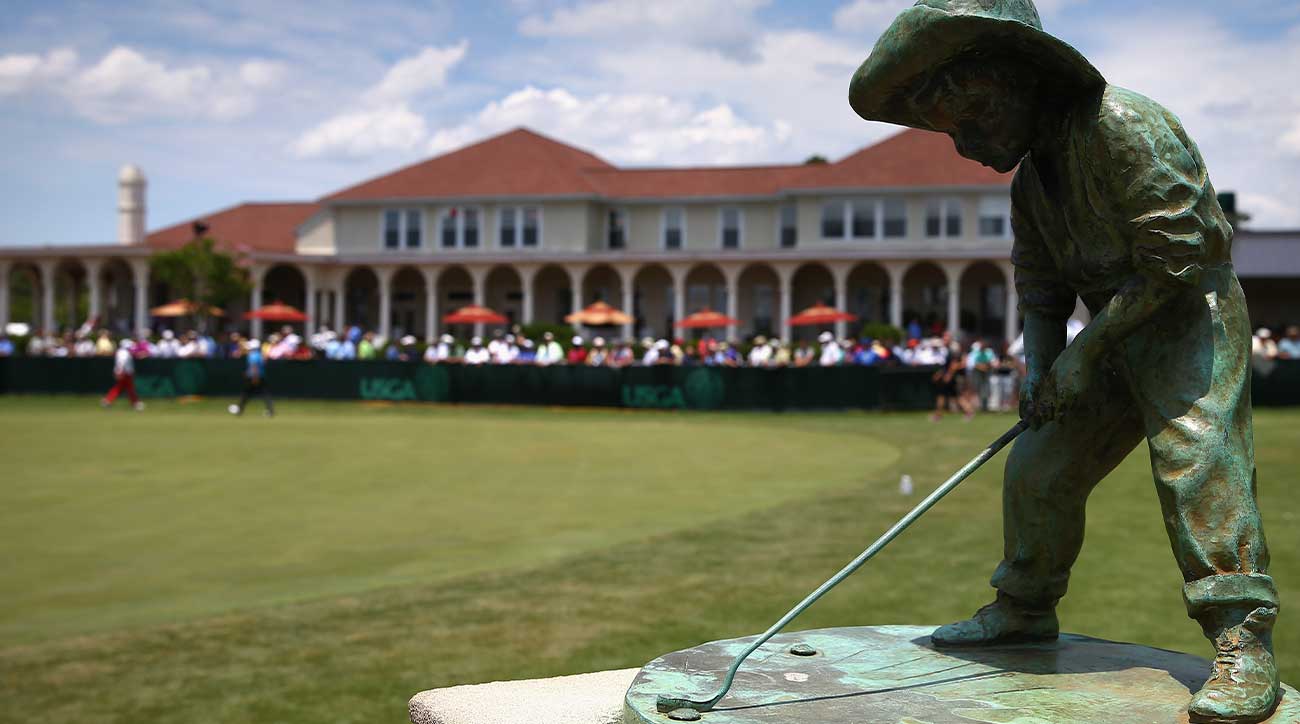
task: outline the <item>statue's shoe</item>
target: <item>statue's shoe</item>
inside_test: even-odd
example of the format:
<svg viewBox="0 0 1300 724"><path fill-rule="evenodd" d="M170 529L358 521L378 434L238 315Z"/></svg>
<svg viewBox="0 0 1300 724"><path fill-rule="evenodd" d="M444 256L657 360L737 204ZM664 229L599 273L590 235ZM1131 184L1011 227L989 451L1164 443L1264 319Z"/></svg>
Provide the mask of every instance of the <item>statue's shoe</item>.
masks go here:
<svg viewBox="0 0 1300 724"><path fill-rule="evenodd" d="M1269 717L1278 705L1280 697L1279 677L1271 648L1271 631L1276 615L1276 608L1261 607L1254 610L1239 625L1222 627L1215 637L1216 655L1211 675L1203 687L1193 698L1188 708L1190 720L1197 724L1253 724Z"/></svg>
<svg viewBox="0 0 1300 724"><path fill-rule="evenodd" d="M1023 605L1005 594L999 593L996 601L981 608L971 618L938 628L931 636L932 643L939 647L954 647L991 645L1055 640L1059 633L1059 624L1053 607L1035 608Z"/></svg>

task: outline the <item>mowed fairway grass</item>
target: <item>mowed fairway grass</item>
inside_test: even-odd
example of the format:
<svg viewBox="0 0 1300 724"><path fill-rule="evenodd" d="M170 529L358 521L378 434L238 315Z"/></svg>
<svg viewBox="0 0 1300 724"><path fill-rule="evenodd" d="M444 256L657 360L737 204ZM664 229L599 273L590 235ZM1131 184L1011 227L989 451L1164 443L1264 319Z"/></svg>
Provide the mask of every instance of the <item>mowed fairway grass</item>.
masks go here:
<svg viewBox="0 0 1300 724"><path fill-rule="evenodd" d="M858 551L1014 420L1002 415L930 424L921 414L821 414L741 415L283 402L279 418L230 417L221 402L154 402L143 414L98 410L93 399L0 397L0 722L403 722L409 695L428 687L636 666L665 651L761 630ZM1086 544L1061 614L1067 630L1208 655L1208 645L1182 611L1180 575L1169 552L1143 445L1092 495ZM936 624L966 615L991 597L986 581L1000 554L1000 458L949 497L877 559L797 622L794 627L894 623ZM1275 639L1285 678L1300 682L1300 625L1288 604L1300 601L1300 412L1258 411L1256 417L1260 494L1284 606ZM897 482L904 472L916 479L917 494L904 499Z"/></svg>

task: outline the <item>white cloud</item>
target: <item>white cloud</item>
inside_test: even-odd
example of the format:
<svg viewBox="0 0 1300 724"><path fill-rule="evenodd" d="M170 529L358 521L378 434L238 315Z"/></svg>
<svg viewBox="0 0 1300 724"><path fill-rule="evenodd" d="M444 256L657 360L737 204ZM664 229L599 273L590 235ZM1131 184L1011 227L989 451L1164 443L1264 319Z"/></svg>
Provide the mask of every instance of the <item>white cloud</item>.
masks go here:
<svg viewBox="0 0 1300 724"><path fill-rule="evenodd" d="M261 89L274 88L287 76L287 70L283 64L271 61L253 60L242 63L239 68L240 79L250 88Z"/></svg>
<svg viewBox="0 0 1300 724"><path fill-rule="evenodd" d="M202 65L169 67L128 46L119 46L112 49L93 65L79 68L77 52L66 49L55 49L44 55L9 55L0 57L0 94L46 92L62 98L79 114L94 121L111 124L150 119L208 117L224 120L245 116L256 108L259 93L275 87L285 72L280 65L265 61L247 61L237 68L228 70Z"/></svg>
<svg viewBox="0 0 1300 724"><path fill-rule="evenodd" d="M844 32L855 32L870 33L873 37L883 31L901 11L915 4L909 0L854 0L835 11L833 22L835 29Z"/></svg>
<svg viewBox="0 0 1300 724"><path fill-rule="evenodd" d="M35 87L64 79L72 72L77 63L77 53L69 49L55 49L43 56L34 54L15 54L0 56L0 95L13 94L29 90Z"/></svg>
<svg viewBox="0 0 1300 724"><path fill-rule="evenodd" d="M363 158L379 152L408 151L416 148L427 136L427 127L424 119L404 104L398 104L340 114L325 121L306 132L292 144L290 151L299 158L343 157Z"/></svg>
<svg viewBox="0 0 1300 724"><path fill-rule="evenodd" d="M1216 16L1190 12L1176 17L1150 12L1130 16L1125 23L1107 22L1084 28L1080 38L1092 49L1090 56L1109 81L1153 98L1177 114L1203 154L1217 190L1239 192L1239 208L1253 216L1251 227L1300 226L1300 85L1295 84L1294 69L1300 68L1300 24L1267 39L1241 37L1228 30Z"/></svg>
<svg viewBox="0 0 1300 724"><path fill-rule="evenodd" d="M761 31L754 14L771 0L595 0L555 10L549 17L534 15L523 18L518 30L525 36L587 39L618 46L656 40L716 51L738 59L747 59L753 57L753 43Z"/></svg>
<svg viewBox="0 0 1300 724"><path fill-rule="evenodd" d="M743 119L727 104L701 108L684 101L659 94L601 94L583 98L563 88L545 90L530 86L493 102L461 124L435 132L428 147L432 153L457 148L477 139L523 125L592 150L613 161L631 164L729 164L769 160L789 139L789 126L779 121L766 125Z"/></svg>
<svg viewBox="0 0 1300 724"><path fill-rule="evenodd" d="M1279 138L1278 145L1286 152L1292 155L1300 156L1300 117L1297 117L1289 129Z"/></svg>
<svg viewBox="0 0 1300 724"><path fill-rule="evenodd" d="M463 40L457 44L441 48L427 46L414 56L401 59L388 69L381 80L362 93L358 104L327 119L300 135L289 147L290 153L299 158L363 158L377 153L412 150L425 141L428 134L425 119L410 108L410 103L431 91L445 86L449 71L465 58L469 47L468 41Z"/></svg>
<svg viewBox="0 0 1300 724"><path fill-rule="evenodd" d="M380 104L410 99L445 86L449 71L465 58L469 47L468 41L463 40L458 44L441 48L425 47L416 55L399 61L388 70L382 80L364 94L365 102Z"/></svg>

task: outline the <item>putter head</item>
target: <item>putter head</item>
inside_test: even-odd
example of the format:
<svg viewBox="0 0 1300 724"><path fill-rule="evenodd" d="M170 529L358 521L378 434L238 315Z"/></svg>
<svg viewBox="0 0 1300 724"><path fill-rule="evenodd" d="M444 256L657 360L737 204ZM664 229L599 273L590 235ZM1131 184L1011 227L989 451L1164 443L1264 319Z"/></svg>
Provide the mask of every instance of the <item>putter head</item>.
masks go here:
<svg viewBox="0 0 1300 724"><path fill-rule="evenodd" d="M688 709L700 712L711 711L721 697L716 697L702 701L698 701L686 698L671 697L664 695L659 695L656 699L656 710L662 713L668 713L680 709Z"/></svg>

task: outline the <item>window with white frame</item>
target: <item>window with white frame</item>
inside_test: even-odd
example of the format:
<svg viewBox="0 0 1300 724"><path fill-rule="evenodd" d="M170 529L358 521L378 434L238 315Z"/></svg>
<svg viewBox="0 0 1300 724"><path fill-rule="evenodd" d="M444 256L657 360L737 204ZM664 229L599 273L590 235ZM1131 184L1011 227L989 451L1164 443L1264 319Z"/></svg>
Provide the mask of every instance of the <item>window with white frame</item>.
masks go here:
<svg viewBox="0 0 1300 724"><path fill-rule="evenodd" d="M663 235L662 244L664 249L671 250L681 249L684 245L684 239L685 231L684 227L685 213L683 207L670 207L663 210Z"/></svg>
<svg viewBox="0 0 1300 724"><path fill-rule="evenodd" d="M443 210L439 216L438 231L441 247L446 248L474 248L479 245L480 223L481 214L479 209L475 207L452 207Z"/></svg>
<svg viewBox="0 0 1300 724"><path fill-rule="evenodd" d="M537 207L527 206L523 207L501 207L498 212L499 244L502 248L529 247L537 247L540 239L540 211Z"/></svg>
<svg viewBox="0 0 1300 724"><path fill-rule="evenodd" d="M962 205L960 199L952 198L943 198L927 200L926 211L926 236L932 238L961 236L962 231Z"/></svg>
<svg viewBox="0 0 1300 724"><path fill-rule="evenodd" d="M798 237L798 213L796 204L785 204L780 207L779 218L779 243L782 248L792 248L797 245Z"/></svg>
<svg viewBox="0 0 1300 724"><path fill-rule="evenodd" d="M883 238L899 238L907 236L907 204L903 198L892 197L883 199L881 215L883 221Z"/></svg>
<svg viewBox="0 0 1300 724"><path fill-rule="evenodd" d="M397 250L403 248L414 249L422 246L423 230L423 213L417 209L388 209L383 212L382 244L385 249Z"/></svg>
<svg viewBox="0 0 1300 724"><path fill-rule="evenodd" d="M821 223L821 229L822 237L828 239L843 239L846 235L846 229L845 218L847 214L847 202L840 200L824 202L822 206Z"/></svg>
<svg viewBox="0 0 1300 724"><path fill-rule="evenodd" d="M1010 198L1001 196L986 196L979 199L979 234L983 237L993 237L1006 238L1010 236Z"/></svg>
<svg viewBox="0 0 1300 724"><path fill-rule="evenodd" d="M625 249L627 241L627 211L622 209L610 209L607 216L606 229L607 248L613 250Z"/></svg>
<svg viewBox="0 0 1300 724"><path fill-rule="evenodd" d="M876 234L876 219L878 200L874 199L858 199L851 202L851 213L850 226L851 236L856 239L867 238L874 238Z"/></svg>
<svg viewBox="0 0 1300 724"><path fill-rule="evenodd" d="M900 198L860 198L855 199L828 201L822 205L822 237L828 239L861 239L896 238L906 236L907 230L906 216L907 212L906 202Z"/></svg>
<svg viewBox="0 0 1300 724"><path fill-rule="evenodd" d="M722 249L740 249L742 240L742 218L741 209L734 207L725 207L720 210L720 241Z"/></svg>

